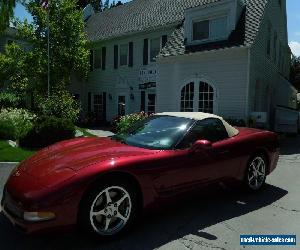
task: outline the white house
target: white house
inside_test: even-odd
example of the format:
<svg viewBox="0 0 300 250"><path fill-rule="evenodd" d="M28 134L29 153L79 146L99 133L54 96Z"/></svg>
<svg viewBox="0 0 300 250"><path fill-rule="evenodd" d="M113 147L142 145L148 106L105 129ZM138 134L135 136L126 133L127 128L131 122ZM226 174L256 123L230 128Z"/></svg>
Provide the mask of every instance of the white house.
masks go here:
<svg viewBox="0 0 300 250"><path fill-rule="evenodd" d="M91 47L91 71L87 80L74 79L70 89L81 101L85 112L95 112L99 118L109 121L117 116L139 111L153 112L174 111L201 111L214 113L227 118L243 119L247 121L253 112L265 112L269 124L273 124L275 107L279 105L291 108L296 108L296 91L287 80L289 76L291 52L288 45L287 30L286 0L138 0L134 0L126 4L100 13L93 14L86 22L86 31Z"/></svg>

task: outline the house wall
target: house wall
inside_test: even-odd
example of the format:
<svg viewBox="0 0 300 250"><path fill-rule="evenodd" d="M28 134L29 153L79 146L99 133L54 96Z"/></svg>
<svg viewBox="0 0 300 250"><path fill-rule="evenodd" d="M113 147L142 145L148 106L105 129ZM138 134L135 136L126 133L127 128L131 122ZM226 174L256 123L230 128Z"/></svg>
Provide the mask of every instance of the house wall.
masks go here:
<svg viewBox="0 0 300 250"><path fill-rule="evenodd" d="M232 118L245 119L247 89L248 49L244 48L238 48L234 49L220 50L213 52L204 52L183 56L175 57L167 59L161 59L159 63L159 74L157 86L157 96L158 106L157 108L159 112L168 111L180 111L180 100L181 90L184 85L194 80L200 81L201 80L213 85L216 91L215 113L226 118Z"/></svg>
<svg viewBox="0 0 300 250"><path fill-rule="evenodd" d="M288 45L286 11L286 1L282 0L282 6L281 8L278 1L269 1L255 41L250 50L250 70L249 93L249 104L248 109L250 114L252 111L267 112L270 128L274 122L275 109L276 105L281 105L289 107L296 108L296 102L294 102L296 95L296 91L288 81L290 69L290 63L291 53ZM282 47L281 57L279 59L279 46L277 41L277 58L275 61L274 38L274 33L275 31ZM272 28L271 35L271 47L270 56L267 55L268 33L268 23L270 22Z"/></svg>
<svg viewBox="0 0 300 250"><path fill-rule="evenodd" d="M147 65L143 65L143 53L144 39L148 39L160 37L164 35L171 35L175 27L168 27L161 30L150 31L133 35L100 42L91 45L93 49L106 47L106 70L98 69L90 72L87 80L77 79L74 76L69 90L74 94L80 94L80 98L82 103L83 111L87 113L88 107L88 93L91 92L92 96L95 94L100 94L103 92L107 92L107 106L106 110L107 116L107 120L110 121L116 117L118 113L118 95L126 95L126 114L140 111L141 99L141 91L139 88L139 84L143 84L145 81L139 78L140 70L151 69L156 69L157 65L156 62L152 62ZM114 69L114 45L128 44L129 42L133 42L133 67L125 66L119 66L118 69ZM134 96L134 99L130 99L130 95ZM152 79L152 81L156 81L156 79Z"/></svg>

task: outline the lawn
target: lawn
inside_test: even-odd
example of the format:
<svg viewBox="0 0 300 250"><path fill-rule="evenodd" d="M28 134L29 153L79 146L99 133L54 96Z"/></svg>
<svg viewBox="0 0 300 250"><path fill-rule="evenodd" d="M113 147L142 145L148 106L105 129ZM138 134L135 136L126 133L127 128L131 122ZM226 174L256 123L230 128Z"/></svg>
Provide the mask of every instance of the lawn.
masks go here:
<svg viewBox="0 0 300 250"><path fill-rule="evenodd" d="M3 140L0 140L0 162L20 162L35 153L36 151L28 149L26 149L18 147L13 147L9 145L7 141ZM76 127L76 129L82 132L84 137L85 136L93 137L96 136L88 132L87 131L86 129L78 127Z"/></svg>
<svg viewBox="0 0 300 250"><path fill-rule="evenodd" d="M15 148L9 145L8 142L4 141L5 140L0 140L0 162L19 162L27 158L36 152L34 151L25 149L17 147Z"/></svg>

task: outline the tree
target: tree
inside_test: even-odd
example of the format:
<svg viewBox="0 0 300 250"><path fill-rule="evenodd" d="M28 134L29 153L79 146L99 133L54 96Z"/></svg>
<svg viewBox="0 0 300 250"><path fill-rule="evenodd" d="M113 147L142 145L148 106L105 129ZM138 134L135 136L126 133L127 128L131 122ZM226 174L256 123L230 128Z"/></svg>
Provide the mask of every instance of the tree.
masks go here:
<svg viewBox="0 0 300 250"><path fill-rule="evenodd" d="M290 77L290 81L299 91L300 89L300 57L298 57L294 55L292 55L291 66Z"/></svg>
<svg viewBox="0 0 300 250"><path fill-rule="evenodd" d="M105 0L103 8L105 10L110 8L109 4L109 0Z"/></svg>
<svg viewBox="0 0 300 250"><path fill-rule="evenodd" d="M32 47L27 51L14 44L7 46L5 54L0 57L0 74L2 82L10 82L9 87L19 91L27 91L36 90L42 93L46 93L47 87L47 11L42 8L39 0L30 0L26 6L28 11L33 16L33 23L21 22L17 23L18 34L20 38L29 42ZM89 65L89 51L87 47L87 43L86 36L84 32L84 24L82 11L77 8L77 0L51 0L51 4L49 8L50 16L50 58L51 86L63 88L71 82L71 76L75 73L81 77L87 76Z"/></svg>
<svg viewBox="0 0 300 250"><path fill-rule="evenodd" d="M103 9L103 5L102 0L89 0L89 5L90 3L93 7L95 11L96 12L101 12Z"/></svg>
<svg viewBox="0 0 300 250"><path fill-rule="evenodd" d="M14 9L16 4L16 0L1 0L0 3L0 33L2 33L9 25L10 20L14 13Z"/></svg>

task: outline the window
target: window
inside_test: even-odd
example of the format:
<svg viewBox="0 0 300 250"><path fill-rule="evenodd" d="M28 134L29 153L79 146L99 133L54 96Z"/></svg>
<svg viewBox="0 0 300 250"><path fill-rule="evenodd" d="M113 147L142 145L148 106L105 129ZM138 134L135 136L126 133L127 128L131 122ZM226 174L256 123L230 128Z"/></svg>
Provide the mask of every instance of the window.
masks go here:
<svg viewBox="0 0 300 250"><path fill-rule="evenodd" d="M208 39L209 37L209 22L207 19L206 21L196 22L193 23L193 40L201 40Z"/></svg>
<svg viewBox="0 0 300 250"><path fill-rule="evenodd" d="M209 113L213 113L214 97L214 91L212 87L208 84L204 82L200 82L199 87L199 106L198 111L201 112Z"/></svg>
<svg viewBox="0 0 300 250"><path fill-rule="evenodd" d="M129 145L139 147L151 149L169 149L173 148L184 135L190 127L194 120L179 117L167 116L152 116L142 121L138 122L131 127L127 134L119 134L112 137L113 140L117 140Z"/></svg>
<svg viewBox="0 0 300 250"><path fill-rule="evenodd" d="M94 112L96 116L97 121L98 120L101 120L103 116L103 96L100 94L95 94L94 97Z"/></svg>
<svg viewBox="0 0 300 250"><path fill-rule="evenodd" d="M126 44L122 44L124 45L120 45L120 66L123 66L128 64L128 45Z"/></svg>
<svg viewBox="0 0 300 250"><path fill-rule="evenodd" d="M155 61L155 57L159 54L160 50L160 44L161 46L160 38L156 38L154 39L150 39L150 61L153 62Z"/></svg>
<svg viewBox="0 0 300 250"><path fill-rule="evenodd" d="M180 143L177 148L188 148L192 146L197 140L207 140L214 143L215 142L223 140L228 138L228 134L221 120L214 118L211 118L203 120L197 122L185 137Z"/></svg>
<svg viewBox="0 0 300 250"><path fill-rule="evenodd" d="M227 17L223 17L219 18L210 20L206 20L193 23L193 36L192 40L196 41L210 39L221 39L225 37L227 32Z"/></svg>
<svg viewBox="0 0 300 250"><path fill-rule="evenodd" d="M181 93L181 112L193 112L193 108L194 94L194 82L191 82L182 88Z"/></svg>
<svg viewBox="0 0 300 250"><path fill-rule="evenodd" d="M213 87L207 83L202 81L198 82L195 82L197 83L192 82L186 85L182 88L181 93L180 108L181 112L198 112L213 113L214 111L214 107L215 93Z"/></svg>
<svg viewBox="0 0 300 250"><path fill-rule="evenodd" d="M269 56L271 55L270 50L271 52L271 33L272 29L270 21L268 24L267 39L267 55Z"/></svg>
<svg viewBox="0 0 300 250"><path fill-rule="evenodd" d="M94 50L94 69L100 69L101 67L102 56L101 55L101 49L98 49Z"/></svg>
<svg viewBox="0 0 300 250"><path fill-rule="evenodd" d="M151 114L155 113L155 107L156 99L156 95L154 94L148 94L148 105L147 110L148 108L148 114Z"/></svg>
<svg viewBox="0 0 300 250"><path fill-rule="evenodd" d="M273 45L274 55L274 61L277 62L277 34L275 31L274 36L274 41Z"/></svg>

